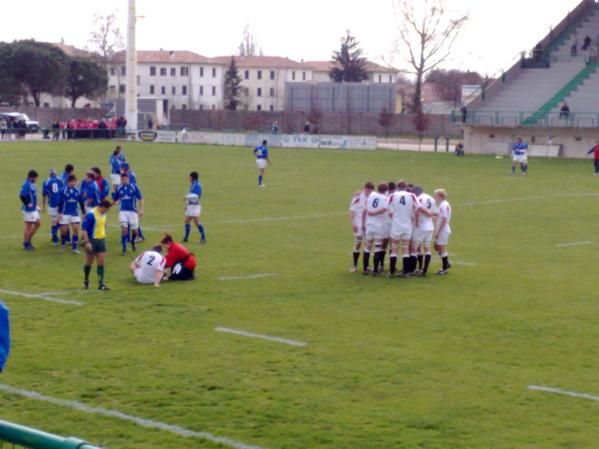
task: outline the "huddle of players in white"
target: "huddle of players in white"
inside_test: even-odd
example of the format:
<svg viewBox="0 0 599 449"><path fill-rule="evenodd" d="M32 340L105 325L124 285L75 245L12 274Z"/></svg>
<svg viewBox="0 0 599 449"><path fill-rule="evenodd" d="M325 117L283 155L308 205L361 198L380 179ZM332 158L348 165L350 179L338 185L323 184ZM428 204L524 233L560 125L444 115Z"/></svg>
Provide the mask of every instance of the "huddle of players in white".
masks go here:
<svg viewBox="0 0 599 449"><path fill-rule="evenodd" d="M452 210L447 198L447 192L442 189L435 190L433 197L423 192L421 187L410 185L403 180L396 183L380 183L376 189L372 182L367 182L362 191L356 193L350 204L350 215L355 239L352 272L358 272L359 256L364 245L363 270L365 275L371 274L377 276L383 274L386 255L390 248L390 262L389 277L398 276L397 265L400 249L403 265L399 276L404 278L416 275L423 277L427 275L432 256L432 245L442 259L442 269L436 274L447 275L451 267L448 256L447 247L451 233L450 225ZM372 255L373 268L369 267Z"/></svg>

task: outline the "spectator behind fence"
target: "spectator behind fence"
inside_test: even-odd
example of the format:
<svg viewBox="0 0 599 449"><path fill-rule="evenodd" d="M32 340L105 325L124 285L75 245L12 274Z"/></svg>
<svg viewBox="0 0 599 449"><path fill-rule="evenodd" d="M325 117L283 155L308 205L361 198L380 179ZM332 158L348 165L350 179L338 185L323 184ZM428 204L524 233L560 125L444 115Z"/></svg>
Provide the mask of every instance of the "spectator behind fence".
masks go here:
<svg viewBox="0 0 599 449"><path fill-rule="evenodd" d="M463 157L465 154L464 147L463 143L460 142L456 145L455 150L455 155L459 157Z"/></svg>
<svg viewBox="0 0 599 449"><path fill-rule="evenodd" d="M5 139L9 137L8 134L8 126L6 121L4 118L0 118L0 135L2 139Z"/></svg>
<svg viewBox="0 0 599 449"><path fill-rule="evenodd" d="M566 120L569 119L570 113L570 109L569 105L565 102L564 102L560 110L559 118L562 119Z"/></svg>
<svg viewBox="0 0 599 449"><path fill-rule="evenodd" d="M278 121L275 120L272 125L272 134L278 134L279 132L279 125Z"/></svg>
<svg viewBox="0 0 599 449"><path fill-rule="evenodd" d="M462 119L462 123L466 123L467 122L468 114L468 110L466 105L463 105L460 110Z"/></svg>
<svg viewBox="0 0 599 449"><path fill-rule="evenodd" d="M584 51L588 51L592 43L592 39L588 34L584 39L582 49Z"/></svg>

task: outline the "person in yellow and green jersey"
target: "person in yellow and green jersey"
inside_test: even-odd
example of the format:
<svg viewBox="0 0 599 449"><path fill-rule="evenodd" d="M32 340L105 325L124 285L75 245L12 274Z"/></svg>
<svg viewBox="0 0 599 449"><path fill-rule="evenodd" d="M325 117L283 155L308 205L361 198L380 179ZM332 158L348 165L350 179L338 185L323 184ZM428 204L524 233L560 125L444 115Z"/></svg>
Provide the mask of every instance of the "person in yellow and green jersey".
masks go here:
<svg viewBox="0 0 599 449"><path fill-rule="evenodd" d="M89 277L95 260L97 263L98 289L102 291L108 291L110 290L104 281L105 273L105 256L107 251L106 242L106 215L111 207L111 203L106 200L102 200L98 206L87 213L84 219L82 227L82 234L83 244L86 251L86 262L84 268L85 279L84 280L84 288L89 290Z"/></svg>

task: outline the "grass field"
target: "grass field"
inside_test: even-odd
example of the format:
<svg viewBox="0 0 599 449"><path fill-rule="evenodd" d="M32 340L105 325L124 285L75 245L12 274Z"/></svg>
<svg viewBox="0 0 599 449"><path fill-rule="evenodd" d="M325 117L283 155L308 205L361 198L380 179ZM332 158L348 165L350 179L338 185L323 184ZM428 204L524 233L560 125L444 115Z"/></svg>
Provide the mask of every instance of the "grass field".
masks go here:
<svg viewBox="0 0 599 449"><path fill-rule="evenodd" d="M160 290L135 285L126 270L131 259L120 256L118 229L111 229L107 276L112 292L81 291L82 258L58 251L50 245L47 217L37 241L38 253L22 252L18 190L29 167L45 172L73 161L79 174L94 163L107 166L111 143L0 144L0 289L29 294L60 291L53 297L83 303L82 307L0 293L12 312L13 352L0 384L227 438L229 447L276 449L591 449L599 446L599 405L596 401L528 390L530 384L599 395L599 304L597 297L599 179L592 177L590 162L567 160L532 160L530 178L509 177L509 160L472 156L460 159L444 154L275 150L264 190L256 189L255 164L248 149L130 144L124 147L146 197L145 227L149 246L168 228L181 238L183 205L189 171L198 169L205 187L204 216L209 242L205 248L193 243L200 263L199 279L192 284L166 285ZM346 210L351 196L367 180L394 180L402 177L424 185L427 190L445 186L454 210L451 251L455 266L449 277L406 280L371 279L349 273L352 238ZM102 416L0 390L0 418L66 435L74 435L113 449L216 448L202 433L183 437L166 429L148 429L116 417ZM306 342L303 348L218 332L218 326ZM225 281L218 278L269 274L277 276ZM116 225L115 211L108 220Z"/></svg>

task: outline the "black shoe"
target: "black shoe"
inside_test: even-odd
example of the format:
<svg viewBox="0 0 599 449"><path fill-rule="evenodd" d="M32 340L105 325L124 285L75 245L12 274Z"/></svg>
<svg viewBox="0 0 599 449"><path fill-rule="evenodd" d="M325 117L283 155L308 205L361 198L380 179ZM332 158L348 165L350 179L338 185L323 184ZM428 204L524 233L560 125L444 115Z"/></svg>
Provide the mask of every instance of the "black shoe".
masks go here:
<svg viewBox="0 0 599 449"><path fill-rule="evenodd" d="M447 270L441 270L436 274L439 276L445 276L449 274L449 271Z"/></svg>
<svg viewBox="0 0 599 449"><path fill-rule="evenodd" d="M184 239L183 238L182 243L188 243L188 239Z"/></svg>
<svg viewBox="0 0 599 449"><path fill-rule="evenodd" d="M107 285L103 284L99 286L98 290L103 291L109 291L111 290Z"/></svg>
<svg viewBox="0 0 599 449"><path fill-rule="evenodd" d="M370 269L367 269L363 271L363 275L366 276L370 276L372 273Z"/></svg>
<svg viewBox="0 0 599 449"><path fill-rule="evenodd" d="M86 280L84 282L84 289L87 290L89 289L89 282L90 281Z"/></svg>

